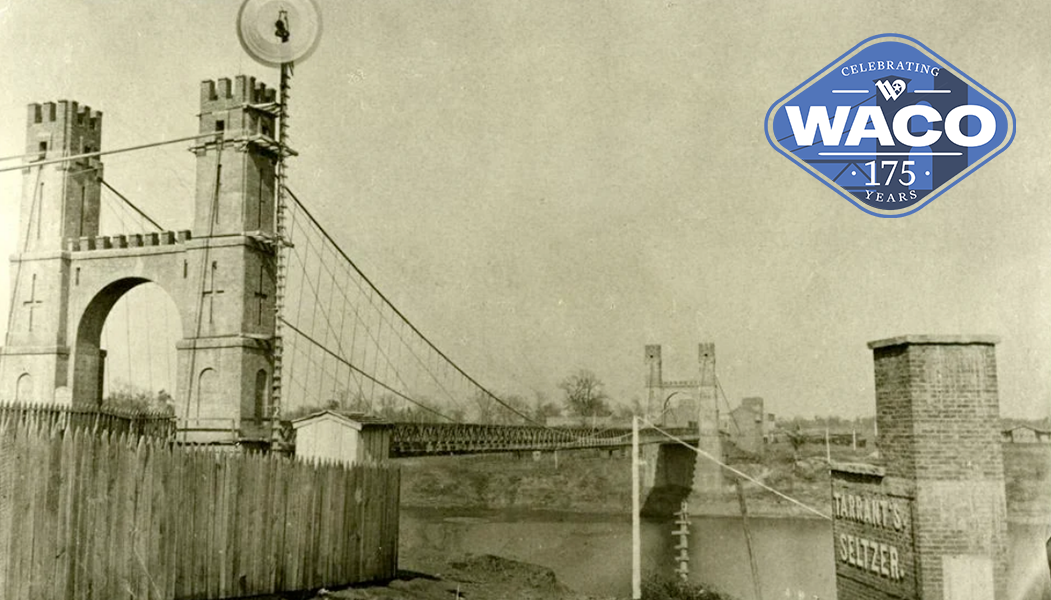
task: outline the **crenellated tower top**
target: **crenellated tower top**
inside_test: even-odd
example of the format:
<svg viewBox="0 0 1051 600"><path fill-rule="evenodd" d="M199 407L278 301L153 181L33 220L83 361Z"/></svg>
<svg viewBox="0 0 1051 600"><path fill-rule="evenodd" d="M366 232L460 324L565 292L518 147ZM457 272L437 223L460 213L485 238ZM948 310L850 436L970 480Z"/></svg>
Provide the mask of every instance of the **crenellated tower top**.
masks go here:
<svg viewBox="0 0 1051 600"><path fill-rule="evenodd" d="M61 100L57 102L34 103L28 104L26 148L26 154L39 153L43 155L51 153L53 158L55 150L67 150L78 154L99 150L101 142L101 129L102 113L87 106L80 106L74 101Z"/></svg>
<svg viewBox="0 0 1051 600"><path fill-rule="evenodd" d="M193 149L197 157L197 188L193 232L196 237L261 232L268 235L273 233L275 174L279 148L276 140L279 109L276 90L248 76L239 75L232 79L226 78L202 81L200 91L199 133L220 133L222 137L206 138Z"/></svg>
<svg viewBox="0 0 1051 600"><path fill-rule="evenodd" d="M18 252L26 252L62 250L66 239L97 235L99 227L100 194L99 181L102 176L102 164L97 156L33 168L35 162L99 151L101 147L102 113L73 101L61 100L56 102L32 103L28 105L25 153L28 157L24 174L20 214Z"/></svg>

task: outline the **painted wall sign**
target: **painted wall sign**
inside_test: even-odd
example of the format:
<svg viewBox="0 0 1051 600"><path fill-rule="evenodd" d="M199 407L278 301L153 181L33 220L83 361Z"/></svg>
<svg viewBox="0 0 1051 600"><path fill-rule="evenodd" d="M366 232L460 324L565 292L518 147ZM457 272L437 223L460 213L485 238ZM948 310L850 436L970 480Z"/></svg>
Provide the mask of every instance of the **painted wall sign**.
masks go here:
<svg viewBox="0 0 1051 600"><path fill-rule="evenodd" d="M918 211L1007 148L1016 134L1014 114L1006 103L918 41L902 35L886 34L866 39L773 104L767 114L765 128L768 140L775 149L866 213L882 217L901 217Z"/></svg>
<svg viewBox="0 0 1051 600"><path fill-rule="evenodd" d="M886 494L878 484L870 485L853 483L840 479L834 472L832 500L834 551L837 577L847 577L873 590L879 590L892 597L909 598L915 593L915 576L912 499Z"/></svg>
<svg viewBox="0 0 1051 600"><path fill-rule="evenodd" d="M909 514L906 500L873 495L833 492L833 511L836 518L863 524L873 528L904 533L908 527ZM837 555L839 560L888 579L898 581L905 578L905 570L901 560L902 554L898 544L871 539L878 536L867 535L863 529L860 535L842 532L837 534Z"/></svg>

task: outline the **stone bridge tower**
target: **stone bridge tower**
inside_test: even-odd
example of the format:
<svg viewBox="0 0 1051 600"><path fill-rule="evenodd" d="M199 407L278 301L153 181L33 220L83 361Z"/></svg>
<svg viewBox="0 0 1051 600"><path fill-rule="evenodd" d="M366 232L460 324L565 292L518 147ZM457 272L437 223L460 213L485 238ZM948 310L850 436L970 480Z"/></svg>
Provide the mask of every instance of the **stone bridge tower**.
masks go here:
<svg viewBox="0 0 1051 600"><path fill-rule="evenodd" d="M101 162L98 157L51 163L46 160L100 150L102 114L66 101L29 105L26 152L40 157L24 166L17 253L11 259L12 306L5 345L0 351L0 400L93 406L100 402L106 353L100 346L102 329L109 311L126 292L143 283L154 282L172 298L182 321L182 338L177 345L176 409L182 427L192 430L240 431L241 437L263 436L268 411L273 338L275 169L277 160L275 91L246 76L201 83L199 133L217 135L201 138L193 150L198 160L193 231L168 231L108 236L99 236Z"/></svg>
<svg viewBox="0 0 1051 600"><path fill-rule="evenodd" d="M660 345L646 345L645 350L647 401L646 412L647 418L664 427L697 429L698 435L698 449L708 456L698 456L697 452L676 444L650 445L645 450L647 464L652 466L647 479L647 487L651 488L642 512L648 516L670 515L693 493L701 496L721 492L723 484L722 469L715 461L723 461L723 453L717 401L718 393L715 366L715 348L713 343L700 343L698 347L698 378L693 380L667 381L663 378L662 350Z"/></svg>

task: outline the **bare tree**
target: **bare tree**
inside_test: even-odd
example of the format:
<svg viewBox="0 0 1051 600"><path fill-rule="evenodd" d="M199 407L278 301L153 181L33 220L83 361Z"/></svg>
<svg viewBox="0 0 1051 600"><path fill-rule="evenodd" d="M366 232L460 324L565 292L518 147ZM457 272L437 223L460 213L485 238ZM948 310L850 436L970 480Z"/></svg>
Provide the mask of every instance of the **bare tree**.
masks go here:
<svg viewBox="0 0 1051 600"><path fill-rule="evenodd" d="M353 391L345 388L341 388L334 394L334 398L340 410L356 413L369 414L372 412L372 406L361 390Z"/></svg>
<svg viewBox="0 0 1051 600"><path fill-rule="evenodd" d="M642 416L644 413L641 401L638 396L633 396L630 403L619 405L616 411L618 419L629 421L633 416L637 415Z"/></svg>
<svg viewBox="0 0 1051 600"><path fill-rule="evenodd" d="M501 396L499 402L487 393L479 390L472 397L472 405L471 418L472 422L484 424L513 425L526 424L526 419L520 415L528 416L530 412L528 404L521 396L514 394L505 394Z"/></svg>
<svg viewBox="0 0 1051 600"><path fill-rule="evenodd" d="M472 422L482 424L492 424L501 407L487 394L481 390L477 390L471 397L472 404L469 416Z"/></svg>
<svg viewBox="0 0 1051 600"><path fill-rule="evenodd" d="M533 418L538 422L546 424L549 417L554 417L561 416L562 412L561 407L557 404L548 400L546 394L537 390L535 396L533 410Z"/></svg>
<svg viewBox="0 0 1051 600"><path fill-rule="evenodd" d="M107 410L138 412L150 412L174 415L172 396L162 389L156 393L123 381L117 385L107 394L100 407Z"/></svg>
<svg viewBox="0 0 1051 600"><path fill-rule="evenodd" d="M582 368L576 373L565 378L558 386L563 390L565 404L570 414L586 417L598 417L612 414L607 402L608 398L604 390L604 385L593 372Z"/></svg>
<svg viewBox="0 0 1051 600"><path fill-rule="evenodd" d="M498 407L493 416L492 422L496 424L509 425L519 425L528 424L527 419L521 415L529 416L530 410L528 403L523 397L516 394L506 394L501 397L504 405Z"/></svg>

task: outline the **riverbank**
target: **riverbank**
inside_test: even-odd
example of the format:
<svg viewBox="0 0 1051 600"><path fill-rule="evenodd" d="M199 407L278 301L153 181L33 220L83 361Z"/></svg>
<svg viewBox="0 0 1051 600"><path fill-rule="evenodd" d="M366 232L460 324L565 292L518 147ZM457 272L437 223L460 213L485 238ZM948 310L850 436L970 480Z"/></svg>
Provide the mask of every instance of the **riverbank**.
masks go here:
<svg viewBox="0 0 1051 600"><path fill-rule="evenodd" d="M511 509L588 513L629 514L631 509L630 484L630 457L623 451L578 450L536 455L531 453L419 458L398 460L402 468L402 505L406 507L506 510ZM818 517L812 510L830 515L830 480L823 446L806 446L796 453L788 447L774 445L760 459L730 456L730 466L794 499L798 504L776 495L749 481L742 482L750 515L762 517ZM1016 523L1051 524L1051 445L1012 444L1004 446L1005 484L1009 520ZM741 512L734 488L729 484L721 493L693 499L691 509L695 514L733 516ZM863 461L869 458L865 451L834 447L833 460Z"/></svg>
<svg viewBox="0 0 1051 600"><path fill-rule="evenodd" d="M397 578L389 582L330 591L322 590L313 596L314 600L504 600L512 598L518 600L621 600L614 596L593 596L575 592L559 582L553 570L540 566L491 555L466 555L457 558L433 557L424 566L425 571L400 570ZM656 600L730 600L727 596L700 586L685 584L669 579L651 579L644 582L644 597Z"/></svg>
<svg viewBox="0 0 1051 600"><path fill-rule="evenodd" d="M446 600L463 598L473 600L503 600L509 598L528 600L606 600L573 592L559 582L553 570L543 567L491 555L466 555L449 559L449 556L414 557L393 581L375 585L359 586L336 591L321 591L314 597L342 600Z"/></svg>

